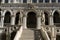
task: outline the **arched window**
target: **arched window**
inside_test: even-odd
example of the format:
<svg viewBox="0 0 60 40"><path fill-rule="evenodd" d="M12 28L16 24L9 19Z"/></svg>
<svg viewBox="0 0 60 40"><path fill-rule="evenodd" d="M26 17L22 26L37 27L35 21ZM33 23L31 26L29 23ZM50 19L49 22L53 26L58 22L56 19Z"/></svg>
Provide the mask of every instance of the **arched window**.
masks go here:
<svg viewBox="0 0 60 40"><path fill-rule="evenodd" d="M34 12L29 12L27 15L27 27L30 28L36 28L37 24L37 20L36 15Z"/></svg>
<svg viewBox="0 0 60 40"><path fill-rule="evenodd" d="M37 3L37 0L32 0L32 3Z"/></svg>
<svg viewBox="0 0 60 40"><path fill-rule="evenodd" d="M43 2L43 0L39 0L39 3Z"/></svg>
<svg viewBox="0 0 60 40"><path fill-rule="evenodd" d="M48 1L50 0L45 0L46 3L50 2Z"/></svg>
<svg viewBox="0 0 60 40"><path fill-rule="evenodd" d="M52 2L56 2L56 0L51 0Z"/></svg>
<svg viewBox="0 0 60 40"><path fill-rule="evenodd" d="M60 25L60 15L56 10L54 13L53 19L54 17L54 23L57 27L58 26Z"/></svg>
<svg viewBox="0 0 60 40"><path fill-rule="evenodd" d="M5 3L8 3L8 0L5 0Z"/></svg>
<svg viewBox="0 0 60 40"><path fill-rule="evenodd" d="M48 18L48 14L45 12L44 11L45 17L45 25L48 25L49 23Z"/></svg>
<svg viewBox="0 0 60 40"><path fill-rule="evenodd" d="M60 2L60 0L57 1Z"/></svg>
<svg viewBox="0 0 60 40"><path fill-rule="evenodd" d="M0 4L2 1L3 0L0 0Z"/></svg>
<svg viewBox="0 0 60 40"><path fill-rule="evenodd" d="M19 11L16 15L15 22L16 25L18 25L19 21L20 12Z"/></svg>
<svg viewBox="0 0 60 40"><path fill-rule="evenodd" d="M27 0L23 0L23 3L27 3Z"/></svg>
<svg viewBox="0 0 60 40"><path fill-rule="evenodd" d="M5 27L6 25L10 25L11 21L11 15L9 11L8 11L5 13L4 22Z"/></svg>

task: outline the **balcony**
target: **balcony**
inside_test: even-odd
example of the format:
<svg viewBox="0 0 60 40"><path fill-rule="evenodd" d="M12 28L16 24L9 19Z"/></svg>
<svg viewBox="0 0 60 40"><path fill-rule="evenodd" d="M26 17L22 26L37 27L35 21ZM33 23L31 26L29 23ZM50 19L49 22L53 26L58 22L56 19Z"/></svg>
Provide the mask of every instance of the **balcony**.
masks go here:
<svg viewBox="0 0 60 40"><path fill-rule="evenodd" d="M28 3L14 3L16 4L12 3L7 3L9 4L5 3L3 4L2 5L1 3L0 8L5 8L3 7L7 8L5 7L12 8L19 8L17 9L21 8L25 8L26 9L28 7L33 6L35 6L37 9L42 8L51 8L49 9L53 8L53 9L57 8L55 9L60 8L60 3L30 3L32 4ZM29 6L29 5L30 5L30 6Z"/></svg>

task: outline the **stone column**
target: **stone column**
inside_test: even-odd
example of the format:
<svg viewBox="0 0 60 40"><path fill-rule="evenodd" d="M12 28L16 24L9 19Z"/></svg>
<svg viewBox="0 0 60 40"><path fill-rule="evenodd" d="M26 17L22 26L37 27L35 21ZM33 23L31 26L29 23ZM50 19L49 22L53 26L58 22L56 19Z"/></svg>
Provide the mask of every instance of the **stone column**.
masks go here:
<svg viewBox="0 0 60 40"><path fill-rule="evenodd" d="M21 3L23 3L23 0L21 0Z"/></svg>
<svg viewBox="0 0 60 40"><path fill-rule="evenodd" d="M5 16L1 15L1 27L5 26L4 25L4 17ZM1 13L3 14L3 10Z"/></svg>
<svg viewBox="0 0 60 40"><path fill-rule="evenodd" d="M58 3L58 0L56 0L56 3Z"/></svg>
<svg viewBox="0 0 60 40"><path fill-rule="evenodd" d="M20 18L21 26L23 23L22 22L23 16L22 12L20 10Z"/></svg>
<svg viewBox="0 0 60 40"><path fill-rule="evenodd" d="M2 3L5 3L5 0L2 0Z"/></svg>
<svg viewBox="0 0 60 40"><path fill-rule="evenodd" d="M50 0L50 4L51 2L51 0Z"/></svg>
<svg viewBox="0 0 60 40"><path fill-rule="evenodd" d="M53 17L52 12L50 12L49 19L49 25L54 25L53 21Z"/></svg>
<svg viewBox="0 0 60 40"><path fill-rule="evenodd" d="M25 13L23 16L23 28L25 28L26 30L27 26L26 27L27 20L27 15Z"/></svg>
<svg viewBox="0 0 60 40"><path fill-rule="evenodd" d="M11 25L15 25L15 15L12 15L11 18Z"/></svg>
<svg viewBox="0 0 60 40"><path fill-rule="evenodd" d="M39 0L37 0L37 3L39 3Z"/></svg>
<svg viewBox="0 0 60 40"><path fill-rule="evenodd" d="M37 15L37 29L41 29L41 15Z"/></svg>
<svg viewBox="0 0 60 40"><path fill-rule="evenodd" d="M54 27L52 27L51 32L51 40L56 40L56 28Z"/></svg>
<svg viewBox="0 0 60 40"><path fill-rule="evenodd" d="M8 3L11 3L11 0L8 0Z"/></svg>

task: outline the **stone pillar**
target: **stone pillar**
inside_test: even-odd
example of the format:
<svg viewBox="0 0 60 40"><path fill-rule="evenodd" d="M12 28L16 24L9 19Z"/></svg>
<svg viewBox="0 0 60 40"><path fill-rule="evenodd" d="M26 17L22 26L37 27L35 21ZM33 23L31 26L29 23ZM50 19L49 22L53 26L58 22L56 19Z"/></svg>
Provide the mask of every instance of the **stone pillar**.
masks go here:
<svg viewBox="0 0 60 40"><path fill-rule="evenodd" d="M53 21L53 17L52 12L50 12L49 19L49 25L54 25Z"/></svg>
<svg viewBox="0 0 60 40"><path fill-rule="evenodd" d="M2 0L2 3L5 3L5 0Z"/></svg>
<svg viewBox="0 0 60 40"><path fill-rule="evenodd" d="M51 0L50 0L50 4L51 2Z"/></svg>
<svg viewBox="0 0 60 40"><path fill-rule="evenodd" d="M27 20L27 15L25 13L23 16L23 28L25 28L26 30L27 26L26 27Z"/></svg>
<svg viewBox="0 0 60 40"><path fill-rule="evenodd" d="M15 0L12 1L15 3L17 3L17 1Z"/></svg>
<svg viewBox="0 0 60 40"><path fill-rule="evenodd" d="M22 22L23 16L22 12L20 10L20 18L21 26L23 23Z"/></svg>
<svg viewBox="0 0 60 40"><path fill-rule="evenodd" d="M52 27L51 32L51 40L56 40L56 28L54 27Z"/></svg>
<svg viewBox="0 0 60 40"><path fill-rule="evenodd" d="M43 3L45 3L45 0L43 0Z"/></svg>
<svg viewBox="0 0 60 40"><path fill-rule="evenodd" d="M37 3L39 3L39 0L37 0Z"/></svg>
<svg viewBox="0 0 60 40"><path fill-rule="evenodd" d="M4 25L4 17L5 16L1 15L1 27L5 26ZM4 13L2 12L1 12L2 14Z"/></svg>
<svg viewBox="0 0 60 40"><path fill-rule="evenodd" d="M56 0L56 3L58 3L58 0Z"/></svg>
<svg viewBox="0 0 60 40"><path fill-rule="evenodd" d="M21 3L23 3L23 0L21 0Z"/></svg>
<svg viewBox="0 0 60 40"><path fill-rule="evenodd" d="M12 15L11 18L11 25L15 25L15 15Z"/></svg>
<svg viewBox="0 0 60 40"><path fill-rule="evenodd" d="M8 3L11 3L11 0L8 0Z"/></svg>
<svg viewBox="0 0 60 40"><path fill-rule="evenodd" d="M41 29L41 15L38 15L37 18L37 29Z"/></svg>

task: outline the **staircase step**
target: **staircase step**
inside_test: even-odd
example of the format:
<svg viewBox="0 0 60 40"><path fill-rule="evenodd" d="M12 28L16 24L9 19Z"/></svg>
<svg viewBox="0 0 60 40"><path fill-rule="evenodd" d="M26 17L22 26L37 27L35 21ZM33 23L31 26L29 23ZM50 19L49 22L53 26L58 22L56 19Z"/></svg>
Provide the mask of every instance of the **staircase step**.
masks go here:
<svg viewBox="0 0 60 40"><path fill-rule="evenodd" d="M28 29L23 29L22 35L20 39L21 40L34 40L34 30Z"/></svg>

